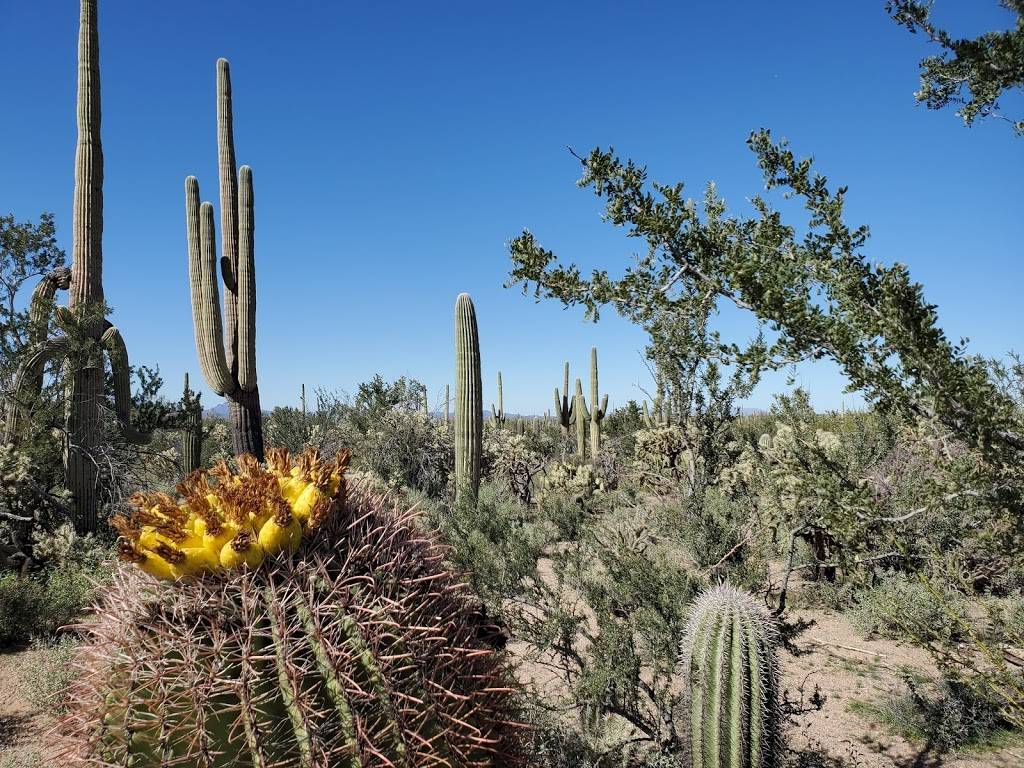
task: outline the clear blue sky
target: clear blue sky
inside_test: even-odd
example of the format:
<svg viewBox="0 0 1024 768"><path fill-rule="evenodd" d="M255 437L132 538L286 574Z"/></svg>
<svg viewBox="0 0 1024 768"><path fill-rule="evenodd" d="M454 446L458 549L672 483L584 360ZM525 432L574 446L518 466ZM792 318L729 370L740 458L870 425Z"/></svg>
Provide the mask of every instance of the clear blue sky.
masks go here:
<svg viewBox="0 0 1024 768"><path fill-rule="evenodd" d="M1024 146L1001 122L966 129L951 112L930 112L914 104L918 61L930 47L887 19L883 0L852 2L498 3L194 2L158 3L100 0L104 153L106 158L105 290L134 362L160 366L168 395L177 398L183 371L200 380L190 321L182 180L197 174L204 199L217 200L214 61L222 55L232 62L237 160L254 167L258 293L258 370L263 406L297 403L300 383L350 391L373 374L419 377L436 397L453 375L452 313L456 295L467 290L477 303L487 404L493 396L495 372L502 370L508 411L543 412L566 359L584 379L590 346L600 347L602 388L618 406L650 382L641 358L644 335L608 313L599 325L584 324L581 313L501 288L508 270L506 242L527 226L549 247L587 267L624 265L638 245L599 220L600 202L574 186L579 167L564 147L611 146L647 165L657 181L685 180L695 196L710 178L737 208L762 185L745 138L762 125L789 139L800 154L813 154L830 180L849 185L849 221L871 225L870 258L909 264L952 338L969 336L975 351L993 355L1020 348ZM74 153L77 2L1 0L0 12L0 209L24 220L52 210L68 254ZM993 0L940 0L937 19L964 36L1008 25L1009 15ZM852 403L834 369L820 365L796 372L820 409ZM748 404L763 408L786 383L779 376L766 381Z"/></svg>

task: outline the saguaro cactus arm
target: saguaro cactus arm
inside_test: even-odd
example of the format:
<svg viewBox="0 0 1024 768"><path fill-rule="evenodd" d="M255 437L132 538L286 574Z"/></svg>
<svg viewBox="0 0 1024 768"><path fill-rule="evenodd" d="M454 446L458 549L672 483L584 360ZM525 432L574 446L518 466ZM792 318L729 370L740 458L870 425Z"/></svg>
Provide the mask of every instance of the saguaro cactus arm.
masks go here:
<svg viewBox="0 0 1024 768"><path fill-rule="evenodd" d="M57 290L69 290L72 271L66 267L58 267L44 276L33 292L29 310L29 343L34 344L40 344L45 340L49 327L49 321L54 308L53 302Z"/></svg>
<svg viewBox="0 0 1024 768"><path fill-rule="evenodd" d="M238 382L241 389L248 392L253 391L257 384L256 361L256 291L254 245L254 213L252 172L250 166L242 166L239 170L239 230L237 268L238 283L237 287L238 307L237 327L238 339Z"/></svg>
<svg viewBox="0 0 1024 768"><path fill-rule="evenodd" d="M234 385L225 356L219 299L216 251L212 205L208 203L200 204L198 182L194 176L188 176L185 184L190 286L192 311L196 345L202 373L207 382L217 394L225 395L233 391Z"/></svg>
<svg viewBox="0 0 1024 768"><path fill-rule="evenodd" d="M109 326L100 338L101 345L107 352L113 376L115 414L125 438L128 442L135 444L147 444L151 438L151 434L140 431L132 426L131 421L130 369L127 348L120 332L115 326Z"/></svg>
<svg viewBox="0 0 1024 768"><path fill-rule="evenodd" d="M39 394L44 370L46 363L66 356L70 346L69 338L63 335L51 339L47 339L37 344L31 353L23 359L15 375L12 400L7 407L4 442L14 445L17 441L21 418L25 410Z"/></svg>

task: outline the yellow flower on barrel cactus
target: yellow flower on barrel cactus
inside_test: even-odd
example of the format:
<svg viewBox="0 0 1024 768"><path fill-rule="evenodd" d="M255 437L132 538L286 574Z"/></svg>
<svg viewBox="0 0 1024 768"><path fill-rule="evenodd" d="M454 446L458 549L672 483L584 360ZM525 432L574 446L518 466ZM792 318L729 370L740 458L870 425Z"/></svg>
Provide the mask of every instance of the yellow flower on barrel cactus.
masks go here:
<svg viewBox="0 0 1024 768"><path fill-rule="evenodd" d="M327 461L313 449L293 458L285 449L271 449L265 466L249 456L240 456L236 473L223 461L209 471L201 470L189 475L177 488L180 500L163 493L137 493L131 498L134 511L129 519L119 515L111 521L120 534L119 553L122 559L138 564L143 571L159 579L177 579L223 569L260 566L265 557L297 550L304 535L313 533L343 499L345 490L344 473L349 459L346 451Z"/></svg>

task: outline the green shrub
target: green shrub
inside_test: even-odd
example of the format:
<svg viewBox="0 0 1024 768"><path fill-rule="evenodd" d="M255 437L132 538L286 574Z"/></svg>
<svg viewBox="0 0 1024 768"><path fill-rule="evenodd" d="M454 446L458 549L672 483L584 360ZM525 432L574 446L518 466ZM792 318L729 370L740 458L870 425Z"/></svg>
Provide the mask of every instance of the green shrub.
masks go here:
<svg viewBox="0 0 1024 768"><path fill-rule="evenodd" d="M860 594L856 606L849 612L849 617L855 626L866 635L876 635L891 639L909 639L913 636L944 642L954 642L964 639L963 625L967 618L967 604L962 595L941 586L912 579L903 574L895 574L887 578L877 586Z"/></svg>
<svg viewBox="0 0 1024 768"><path fill-rule="evenodd" d="M944 678L936 682L924 681L906 672L903 677L907 692L890 698L879 705L872 707L879 719L905 738L927 743L937 754L959 749L982 746L997 737L1008 727L1000 715L999 706L994 700L980 693L967 683L951 678Z"/></svg>
<svg viewBox="0 0 1024 768"><path fill-rule="evenodd" d="M30 751L16 750L0 756L0 768L42 768L45 766L42 755L37 751Z"/></svg>
<svg viewBox="0 0 1024 768"><path fill-rule="evenodd" d="M357 449L355 457L359 466L371 470L395 488L407 487L416 489L435 497L446 494L454 468L454 445L451 431L442 424L431 420L421 412L397 409L378 413Z"/></svg>
<svg viewBox="0 0 1024 768"><path fill-rule="evenodd" d="M2 573L0 577L0 647L5 647L13 644L27 641L41 622L42 618L41 612L44 601L45 585L33 577L23 578L13 573Z"/></svg>
<svg viewBox="0 0 1024 768"><path fill-rule="evenodd" d="M31 650L26 658L21 670L21 688L26 699L40 710L56 713L63 712L67 707L67 702L60 696L79 673L73 665L77 643L74 638L64 636L54 641L34 641Z"/></svg>

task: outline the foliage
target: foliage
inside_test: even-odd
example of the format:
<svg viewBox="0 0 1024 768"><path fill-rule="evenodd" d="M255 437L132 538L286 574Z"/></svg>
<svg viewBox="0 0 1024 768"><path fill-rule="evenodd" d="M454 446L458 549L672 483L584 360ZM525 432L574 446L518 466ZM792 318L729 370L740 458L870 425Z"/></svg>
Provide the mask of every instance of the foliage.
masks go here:
<svg viewBox="0 0 1024 768"><path fill-rule="evenodd" d="M67 702L63 695L68 687L79 673L74 664L78 640L65 634L55 640L34 640L21 670L21 688L26 699L38 709L46 712L59 713L66 709Z"/></svg>
<svg viewBox="0 0 1024 768"><path fill-rule="evenodd" d="M533 495L534 477L543 467L542 457L530 448L526 435L518 435L504 429L488 425L484 430L482 462L481 473L483 477L491 478L499 482L516 498L525 504L529 504Z"/></svg>
<svg viewBox="0 0 1024 768"><path fill-rule="evenodd" d="M591 464L587 463L557 461L547 464L539 483L538 496L542 501L553 496L569 499L585 510L592 510L596 495L603 493L604 489L603 484Z"/></svg>
<svg viewBox="0 0 1024 768"><path fill-rule="evenodd" d="M857 595L855 607L847 614L854 625L867 636L876 635L892 639L903 639L916 633L944 642L960 642L966 639L963 629L967 616L967 603L961 595L951 591L940 600L934 593L935 586L931 590L918 579L910 578L903 574L894 574L885 579L878 585Z"/></svg>
<svg viewBox="0 0 1024 768"><path fill-rule="evenodd" d="M944 51L939 55L928 56L921 61L921 88L915 95L916 101L925 103L929 109L940 109L952 104L958 105L957 115L970 127L976 119L997 118L1008 120L1018 136L1024 135L1024 120L1015 120L1001 114L999 100L1007 92L1024 89L1024 3L1019 0L1001 0L1001 5L1016 17L1011 30L987 32L974 39L958 39L934 24L930 17L934 0L888 0L886 8L892 19L913 33L921 32Z"/></svg>
<svg viewBox="0 0 1024 768"><path fill-rule="evenodd" d="M454 469L454 448L451 431L442 424L431 420L419 410L396 407L388 411L380 412L359 445L357 453L358 465L376 473L393 487L415 488L433 496L446 494Z"/></svg>

